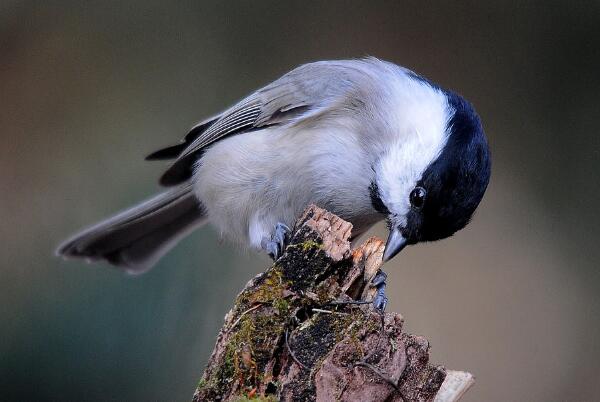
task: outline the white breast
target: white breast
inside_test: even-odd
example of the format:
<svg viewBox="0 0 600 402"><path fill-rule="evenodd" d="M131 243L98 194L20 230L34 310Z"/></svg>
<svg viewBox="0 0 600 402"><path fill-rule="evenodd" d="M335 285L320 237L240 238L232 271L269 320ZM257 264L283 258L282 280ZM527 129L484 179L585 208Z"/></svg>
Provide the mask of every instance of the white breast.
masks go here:
<svg viewBox="0 0 600 402"><path fill-rule="evenodd" d="M246 243L259 248L262 238L270 235L277 222L282 222L290 226L309 203L313 203L326 208L360 226L371 226L378 218L371 205L368 189L373 172L370 166L372 159L360 146L355 129L349 121L341 120L324 128L286 129L271 128L243 134L222 140L211 147L204 155L198 164L194 177L196 195L207 209L209 218L223 236L242 244Z"/></svg>

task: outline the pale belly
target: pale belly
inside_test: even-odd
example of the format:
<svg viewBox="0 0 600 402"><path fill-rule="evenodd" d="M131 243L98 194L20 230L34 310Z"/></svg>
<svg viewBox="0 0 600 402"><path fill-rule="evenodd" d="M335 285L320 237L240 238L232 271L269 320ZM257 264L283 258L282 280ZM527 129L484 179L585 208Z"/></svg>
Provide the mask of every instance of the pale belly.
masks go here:
<svg viewBox="0 0 600 402"><path fill-rule="evenodd" d="M207 211L209 219L222 236L240 244L258 248L263 238L270 238L276 224L280 222L292 227L296 219L309 204L316 204L355 224L355 233L361 233L383 217L372 208L368 189L372 178L369 160L350 133L340 130L291 132L274 129L268 129L239 135L219 141L206 151L195 171L194 178L195 192Z"/></svg>

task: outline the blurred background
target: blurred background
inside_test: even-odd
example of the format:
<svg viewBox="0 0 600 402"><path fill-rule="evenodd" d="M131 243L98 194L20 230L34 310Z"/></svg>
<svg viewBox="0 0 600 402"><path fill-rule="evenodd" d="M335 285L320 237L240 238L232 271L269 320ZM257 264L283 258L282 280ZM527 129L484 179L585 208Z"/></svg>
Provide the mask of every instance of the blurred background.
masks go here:
<svg viewBox="0 0 600 402"><path fill-rule="evenodd" d="M59 260L52 255L56 245L75 231L155 193L164 164L144 162L143 157L159 147L177 142L193 123L215 113L303 62L372 55L406 66L469 98L480 112L493 152L493 174L489 189L472 224L447 241L408 248L388 266L390 310L403 313L408 330L431 340L433 362L474 373L478 381L464 401L593 401L600 391L600 288L598 211L600 154L599 116L600 2L448 2L256 1L248 2L160 1L45 2L0 1L0 311L0 399L26 401L188 401L191 397L232 300L247 281L270 264L264 255L235 251L207 227L186 239L148 274L130 278L106 266ZM372 233L386 236L383 224Z"/></svg>

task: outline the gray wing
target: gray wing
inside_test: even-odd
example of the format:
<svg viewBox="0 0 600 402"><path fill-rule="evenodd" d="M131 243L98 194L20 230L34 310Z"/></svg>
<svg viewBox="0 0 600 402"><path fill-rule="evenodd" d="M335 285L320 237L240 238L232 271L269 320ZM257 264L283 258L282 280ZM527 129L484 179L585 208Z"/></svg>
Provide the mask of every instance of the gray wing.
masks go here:
<svg viewBox="0 0 600 402"><path fill-rule="evenodd" d="M357 75L365 72L359 66L369 63L368 59L352 61L319 62L302 65L244 99L229 109L218 115L203 121L193 127L180 144L160 150L148 156L148 160L176 158L174 162L162 176L159 182L165 186L174 186L187 180L192 176L194 164L208 146L225 137L276 125L295 125L315 119L348 99L349 94L355 86Z"/></svg>

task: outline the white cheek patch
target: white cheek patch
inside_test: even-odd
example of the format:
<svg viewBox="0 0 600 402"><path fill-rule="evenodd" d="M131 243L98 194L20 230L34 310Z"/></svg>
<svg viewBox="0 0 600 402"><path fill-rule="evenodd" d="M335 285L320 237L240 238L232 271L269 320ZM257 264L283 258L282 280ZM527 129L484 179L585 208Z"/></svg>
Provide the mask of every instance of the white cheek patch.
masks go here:
<svg viewBox="0 0 600 402"><path fill-rule="evenodd" d="M377 180L382 199L394 217L394 223L400 225L406 224L406 215L410 209L409 195L427 168L441 153L448 139L447 125L452 113L448 105L446 97L443 93L423 83L408 80L408 83L401 82L396 84L404 86L394 91L399 94L395 100L390 103L393 116L390 120L393 125L389 128L397 133L394 141L376 166Z"/></svg>

